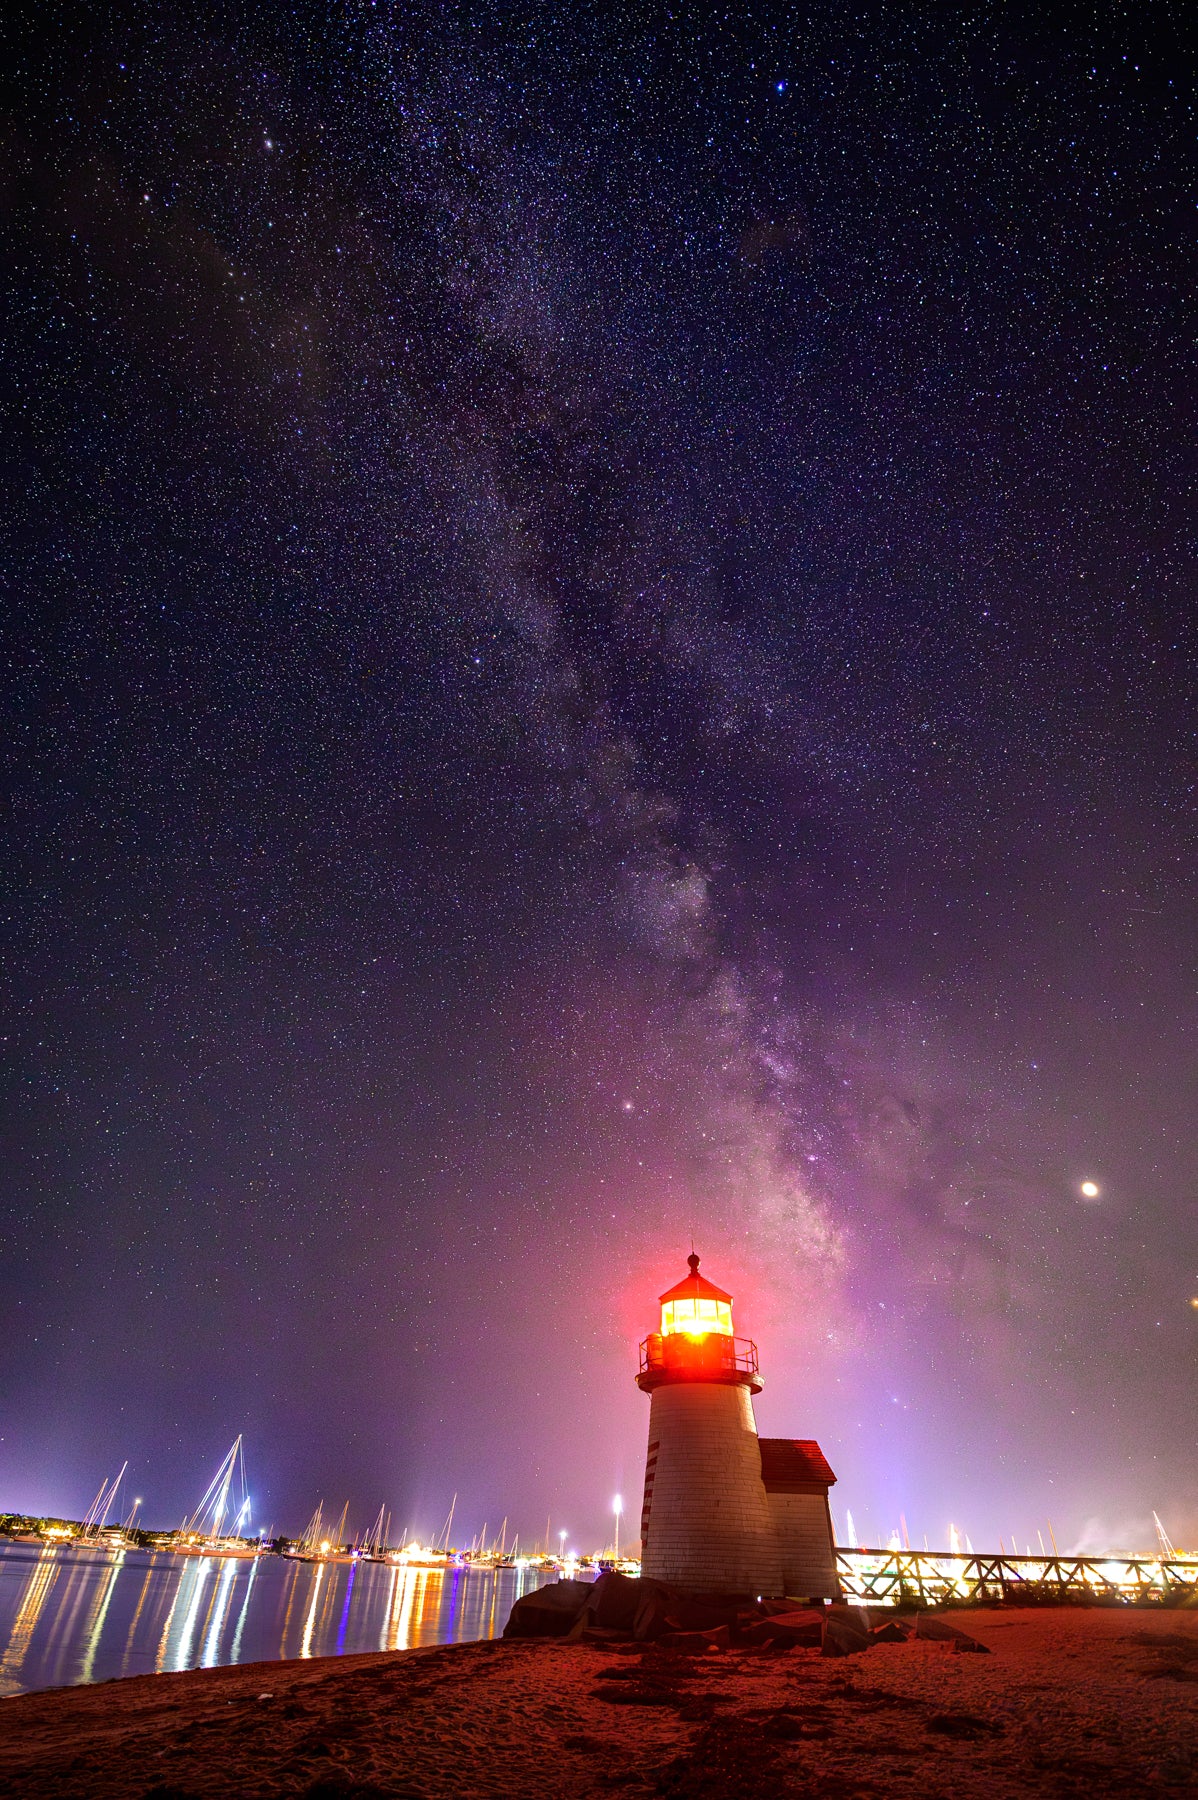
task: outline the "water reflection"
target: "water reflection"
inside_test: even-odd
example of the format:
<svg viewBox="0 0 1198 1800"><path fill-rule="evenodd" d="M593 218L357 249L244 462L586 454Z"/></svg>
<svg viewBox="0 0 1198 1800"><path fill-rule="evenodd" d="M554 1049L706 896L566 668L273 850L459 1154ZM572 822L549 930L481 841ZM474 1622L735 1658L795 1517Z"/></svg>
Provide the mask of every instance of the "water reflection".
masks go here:
<svg viewBox="0 0 1198 1800"><path fill-rule="evenodd" d="M55 1549L48 1548L43 1551L25 1583L12 1626L8 1644L0 1663L0 1697L20 1690L21 1684L18 1677L43 1608L58 1575L60 1567Z"/></svg>
<svg viewBox="0 0 1198 1800"><path fill-rule="evenodd" d="M247 1615L258 1569L258 1562L256 1558L252 1565L238 1617L238 1621L234 1636L229 1660L234 1663L241 1661L241 1647Z"/></svg>
<svg viewBox="0 0 1198 1800"><path fill-rule="evenodd" d="M316 1566L315 1578L311 1591L311 1597L305 1621L303 1637L300 1652L300 1657L307 1658L312 1654L311 1645L317 1605L327 1566L322 1563ZM280 1655L286 1654L282 1649Z"/></svg>
<svg viewBox="0 0 1198 1800"><path fill-rule="evenodd" d="M218 1664L391 1650L490 1636L501 1629L515 1597L549 1577L539 1572L424 1569L363 1562L306 1564L267 1557L243 1560L129 1552L111 1553L0 1544L0 1695L36 1688Z"/></svg>
<svg viewBox="0 0 1198 1800"><path fill-rule="evenodd" d="M218 1654L222 1634L232 1595L232 1583L237 1571L234 1559L225 1559L214 1603L209 1612L202 1662L203 1667L213 1667L220 1659Z"/></svg>
<svg viewBox="0 0 1198 1800"><path fill-rule="evenodd" d="M90 1611L85 1629L86 1648L79 1681L86 1683L94 1679L94 1664L113 1591L124 1557L123 1551L114 1556L107 1578L102 1584Z"/></svg>

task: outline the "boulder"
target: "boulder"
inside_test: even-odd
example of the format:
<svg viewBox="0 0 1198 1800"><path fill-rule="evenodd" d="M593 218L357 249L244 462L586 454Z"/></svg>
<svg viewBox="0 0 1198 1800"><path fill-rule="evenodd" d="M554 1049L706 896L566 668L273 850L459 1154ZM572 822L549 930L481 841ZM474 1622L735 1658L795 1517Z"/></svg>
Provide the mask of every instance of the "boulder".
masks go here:
<svg viewBox="0 0 1198 1800"><path fill-rule="evenodd" d="M873 1624L882 1621L872 1618L867 1608L859 1606L853 1606L843 1603L835 1603L826 1609L826 1616L848 1623L857 1631L868 1632Z"/></svg>
<svg viewBox="0 0 1198 1800"><path fill-rule="evenodd" d="M685 1592L648 1578L632 1578L610 1570L594 1582L559 1581L534 1590L515 1601L503 1636L508 1637L565 1637L600 1642L606 1637L628 1636L640 1643L656 1641L670 1634L722 1634L716 1641L727 1642L731 1637L757 1643L819 1644L823 1608L799 1608L796 1602L771 1598L756 1602L734 1594Z"/></svg>
<svg viewBox="0 0 1198 1800"><path fill-rule="evenodd" d="M977 1653L990 1654L989 1647L935 1615L921 1614L916 1618L914 1635L917 1640L943 1643L953 1653Z"/></svg>
<svg viewBox="0 0 1198 1800"><path fill-rule="evenodd" d="M913 1634L913 1628L905 1622L892 1618L883 1623L872 1626L869 1633L871 1641L876 1644L881 1643L906 1642Z"/></svg>
<svg viewBox="0 0 1198 1800"><path fill-rule="evenodd" d="M706 1630L729 1624L736 1618L742 1603L734 1597L720 1594L694 1594L674 1592L670 1595L669 1612L680 1630Z"/></svg>
<svg viewBox="0 0 1198 1800"><path fill-rule="evenodd" d="M821 1645L821 1651L824 1656L841 1657L866 1651L870 1648L870 1637L868 1631L852 1618L830 1614L824 1618Z"/></svg>
<svg viewBox="0 0 1198 1800"><path fill-rule="evenodd" d="M567 1636L586 1603L592 1584L584 1581L561 1581L545 1585L522 1596L514 1604L503 1634L504 1638L562 1637Z"/></svg>
<svg viewBox="0 0 1198 1800"><path fill-rule="evenodd" d="M820 1647L825 1617L824 1610L812 1608L772 1615L755 1621L743 1627L739 1635L746 1642L759 1644L772 1643L785 1647Z"/></svg>
<svg viewBox="0 0 1198 1800"><path fill-rule="evenodd" d="M711 1629L687 1631L669 1631L657 1640L663 1648L697 1654L712 1650L721 1650L727 1648L730 1642L730 1630L726 1624Z"/></svg>
<svg viewBox="0 0 1198 1800"><path fill-rule="evenodd" d="M655 1640L671 1628L668 1605L665 1592L652 1584L647 1592L642 1595L633 1622L633 1637L642 1642Z"/></svg>
<svg viewBox="0 0 1198 1800"><path fill-rule="evenodd" d="M609 1628L628 1633L633 1631L638 1610L650 1591L666 1592L662 1584L649 1580L626 1576L616 1571L604 1572L591 1586L584 1608L588 1625L596 1627Z"/></svg>

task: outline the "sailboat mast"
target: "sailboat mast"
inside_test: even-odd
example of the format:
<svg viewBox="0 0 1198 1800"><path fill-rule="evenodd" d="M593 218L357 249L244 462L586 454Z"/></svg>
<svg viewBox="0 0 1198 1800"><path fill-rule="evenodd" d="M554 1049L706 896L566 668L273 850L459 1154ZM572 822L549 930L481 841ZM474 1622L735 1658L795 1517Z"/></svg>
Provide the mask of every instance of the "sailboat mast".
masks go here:
<svg viewBox="0 0 1198 1800"><path fill-rule="evenodd" d="M126 1460L105 1498L102 1515L97 1528L97 1534L102 1533L105 1528L109 1511L112 1505L121 1482L129 1464Z"/></svg>
<svg viewBox="0 0 1198 1800"><path fill-rule="evenodd" d="M82 1522L81 1531L81 1536L86 1536L95 1522L106 1493L108 1489L108 1478L105 1477Z"/></svg>

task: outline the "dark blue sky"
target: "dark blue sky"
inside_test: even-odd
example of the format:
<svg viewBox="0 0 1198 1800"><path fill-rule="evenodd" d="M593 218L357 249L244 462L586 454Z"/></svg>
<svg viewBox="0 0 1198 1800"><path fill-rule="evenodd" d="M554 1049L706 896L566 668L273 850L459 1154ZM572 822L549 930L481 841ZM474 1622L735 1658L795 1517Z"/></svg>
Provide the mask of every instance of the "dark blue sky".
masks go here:
<svg viewBox="0 0 1198 1800"><path fill-rule="evenodd" d="M636 1513L646 1421L635 1351L693 1240L762 1351L762 1429L821 1439L860 1534L1031 1540L1049 1518L1062 1545L1149 1544L1155 1507L1177 1540L1198 1541L1192 1408L1198 1349L1195 1091L1192 65L1165 8L734 11L357 6L35 14L8 71L1 222L12 302L4 376L6 834L0 1504L78 1512L126 1456L151 1521L194 1505L233 1434L244 1430L260 1522L297 1530L317 1503L432 1531L456 1489L463 1537L506 1514L528 1536L553 1518L597 1541L616 1490Z"/></svg>

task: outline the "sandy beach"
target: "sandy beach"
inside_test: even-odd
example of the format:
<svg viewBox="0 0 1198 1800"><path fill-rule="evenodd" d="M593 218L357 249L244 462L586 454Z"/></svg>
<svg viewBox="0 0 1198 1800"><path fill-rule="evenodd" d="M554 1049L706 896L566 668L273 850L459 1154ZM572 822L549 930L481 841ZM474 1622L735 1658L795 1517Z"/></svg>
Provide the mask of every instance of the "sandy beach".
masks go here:
<svg viewBox="0 0 1198 1800"><path fill-rule="evenodd" d="M185 1800L187 1796L349 1796L420 1800L649 1794L680 1800L743 1800L759 1796L991 1797L1198 1794L1198 1613L1091 1609L995 1610L950 1614L993 1654L955 1655L950 1645L918 1641L877 1645L866 1654L833 1660L812 1649L730 1649L690 1655L653 1646L547 1641L492 1641L399 1653L255 1665L146 1677L16 1697L0 1704L0 1790L18 1796Z"/></svg>

